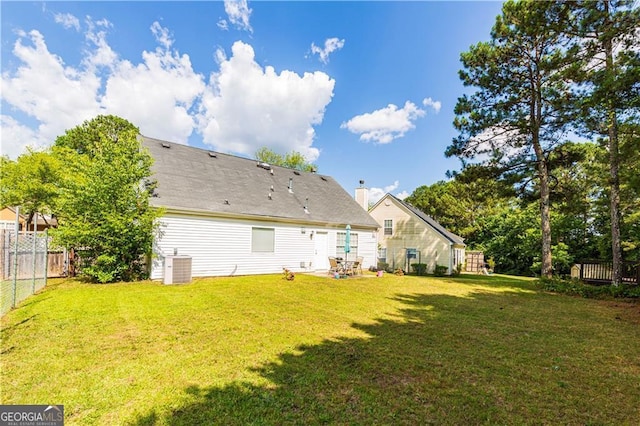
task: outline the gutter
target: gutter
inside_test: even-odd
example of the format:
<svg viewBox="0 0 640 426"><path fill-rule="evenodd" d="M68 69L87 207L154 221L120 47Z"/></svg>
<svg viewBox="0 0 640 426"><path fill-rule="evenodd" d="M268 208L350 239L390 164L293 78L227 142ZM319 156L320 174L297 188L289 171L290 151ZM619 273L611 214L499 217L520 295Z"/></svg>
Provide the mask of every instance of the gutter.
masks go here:
<svg viewBox="0 0 640 426"><path fill-rule="evenodd" d="M196 209L188 209L176 207L164 206L154 206L163 210L165 215L169 214L188 215L192 215L202 217L230 219L248 220L266 222L284 223L298 225L309 225L327 227L331 227L337 229L344 229L348 224L337 223L333 223L322 221L302 220L283 217L267 216L260 216L234 213L212 212L208 210ZM351 224L351 226L370 231L377 231L380 226L374 226L358 224Z"/></svg>

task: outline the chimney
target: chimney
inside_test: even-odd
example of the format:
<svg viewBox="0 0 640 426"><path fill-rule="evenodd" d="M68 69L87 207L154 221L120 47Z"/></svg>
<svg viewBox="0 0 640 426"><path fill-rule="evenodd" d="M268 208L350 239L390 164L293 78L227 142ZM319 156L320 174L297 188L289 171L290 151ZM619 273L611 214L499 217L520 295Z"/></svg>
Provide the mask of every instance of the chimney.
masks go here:
<svg viewBox="0 0 640 426"><path fill-rule="evenodd" d="M365 211L369 211L369 190L364 185L365 181L360 179L359 183L360 185L355 191L355 200Z"/></svg>

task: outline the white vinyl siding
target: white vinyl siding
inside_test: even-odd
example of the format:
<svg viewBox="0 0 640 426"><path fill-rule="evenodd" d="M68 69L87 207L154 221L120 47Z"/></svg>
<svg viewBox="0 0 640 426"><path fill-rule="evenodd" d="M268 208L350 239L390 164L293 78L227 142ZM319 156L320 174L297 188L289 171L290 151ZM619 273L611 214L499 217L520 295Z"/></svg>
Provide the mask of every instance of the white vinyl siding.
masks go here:
<svg viewBox="0 0 640 426"><path fill-rule="evenodd" d="M154 257L152 263L152 279L161 279L163 275L163 265L165 256L174 254L174 248L179 255L192 256L192 277L243 275L274 273L281 273L283 267L298 272L312 272L316 270L314 233L327 232L328 256L336 256L335 250L337 238L337 229L328 227L301 226L294 224L233 219L226 219L175 213L170 213L160 218L160 235L154 243ZM365 266L375 265L377 246L377 235L372 231L360 231L358 241L358 255L365 256ZM273 252L252 252L253 229L273 229Z"/></svg>

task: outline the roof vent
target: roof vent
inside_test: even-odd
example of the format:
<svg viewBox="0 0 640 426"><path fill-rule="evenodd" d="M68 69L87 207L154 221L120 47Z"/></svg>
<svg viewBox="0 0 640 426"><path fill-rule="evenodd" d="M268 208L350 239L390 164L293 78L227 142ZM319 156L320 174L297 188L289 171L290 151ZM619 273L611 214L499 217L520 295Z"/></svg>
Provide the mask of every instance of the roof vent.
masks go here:
<svg viewBox="0 0 640 426"><path fill-rule="evenodd" d="M224 204L226 205L230 205L229 201L227 200L229 199L224 199Z"/></svg>
<svg viewBox="0 0 640 426"><path fill-rule="evenodd" d="M209 157L213 158L217 158L217 154L215 152L209 151L208 153Z"/></svg>
<svg viewBox="0 0 640 426"><path fill-rule="evenodd" d="M321 180L326 181L328 180L323 176L320 176Z"/></svg>
<svg viewBox="0 0 640 426"><path fill-rule="evenodd" d="M171 145L169 143L163 142L162 141L161 146L164 148L170 149L171 147Z"/></svg>
<svg viewBox="0 0 640 426"><path fill-rule="evenodd" d="M293 178L289 178L288 192L293 193Z"/></svg>
<svg viewBox="0 0 640 426"><path fill-rule="evenodd" d="M293 174L294 172L294 174L299 176L300 174L300 172L296 170L294 170Z"/></svg>
<svg viewBox="0 0 640 426"><path fill-rule="evenodd" d="M264 168L262 169L268 170L272 170L271 166L268 163L264 162L259 162L258 164L257 162L257 167Z"/></svg>

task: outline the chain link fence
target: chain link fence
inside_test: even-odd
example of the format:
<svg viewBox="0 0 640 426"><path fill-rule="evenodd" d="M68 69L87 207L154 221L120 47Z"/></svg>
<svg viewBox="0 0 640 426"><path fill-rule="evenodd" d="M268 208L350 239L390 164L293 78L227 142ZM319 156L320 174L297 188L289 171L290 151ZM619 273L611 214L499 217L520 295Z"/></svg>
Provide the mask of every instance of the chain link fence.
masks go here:
<svg viewBox="0 0 640 426"><path fill-rule="evenodd" d="M31 295L45 287L47 281L48 255L48 232L16 232L12 230L2 229L0 233L0 242L2 246L0 252L0 316L5 314Z"/></svg>

